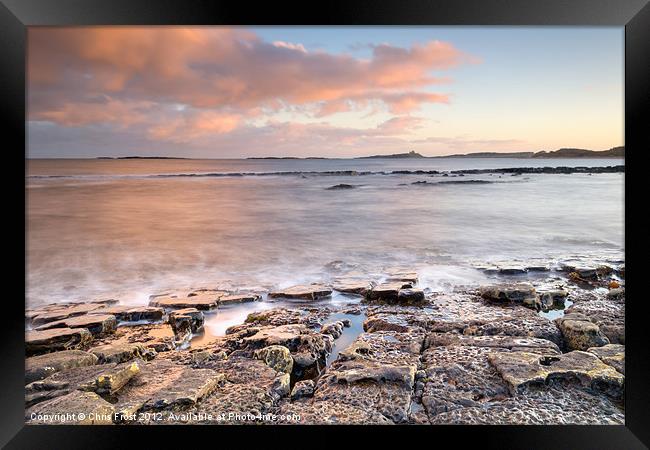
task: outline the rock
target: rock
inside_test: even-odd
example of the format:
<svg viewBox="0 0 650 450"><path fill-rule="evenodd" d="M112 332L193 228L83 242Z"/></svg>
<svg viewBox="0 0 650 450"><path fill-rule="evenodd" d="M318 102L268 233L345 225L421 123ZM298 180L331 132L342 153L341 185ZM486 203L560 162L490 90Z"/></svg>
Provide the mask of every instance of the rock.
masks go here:
<svg viewBox="0 0 650 450"><path fill-rule="evenodd" d="M343 293L365 295L372 286L371 283L363 281L342 281L334 283L333 287L335 290Z"/></svg>
<svg viewBox="0 0 650 450"><path fill-rule="evenodd" d="M363 367L353 367L347 370L342 370L331 374L335 383L348 385L362 382L373 381L378 383L395 382L393 383L403 384L411 390L414 385L416 366L372 366L368 365Z"/></svg>
<svg viewBox="0 0 650 450"><path fill-rule="evenodd" d="M380 331L386 331L407 332L414 327L410 324L409 324L404 315L388 314L374 314L364 321L363 326L363 330L370 333Z"/></svg>
<svg viewBox="0 0 650 450"><path fill-rule="evenodd" d="M386 283L375 286L371 290L366 293L366 300L373 302L379 302L396 303L397 301L399 292L403 285L400 281L396 283Z"/></svg>
<svg viewBox="0 0 650 450"><path fill-rule="evenodd" d="M151 296L149 304L150 306L174 309L194 308L200 310L209 310L217 307L220 298L228 293L227 292L214 290L204 290L191 292L185 296L181 295L169 295Z"/></svg>
<svg viewBox="0 0 650 450"><path fill-rule="evenodd" d="M424 292L420 289L400 289L397 300L399 304L404 305L408 305L424 303L425 299Z"/></svg>
<svg viewBox="0 0 650 450"><path fill-rule="evenodd" d="M205 368L193 368L186 365L176 364L170 361L156 359L140 366L140 374L117 392L116 411L124 413L138 411L165 410L177 408L186 408L192 406L217 389L220 383L224 383L224 375L214 370Z"/></svg>
<svg viewBox="0 0 650 450"><path fill-rule="evenodd" d="M113 415L115 411L114 406L93 392L82 392L76 391L49 401L43 402L30 408L26 412L26 422L29 424L45 424L49 425L53 424L68 425L104 425L113 423ZM69 412L75 414L64 414ZM47 419L52 417L52 421Z"/></svg>
<svg viewBox="0 0 650 450"><path fill-rule="evenodd" d="M195 308L185 308L170 312L169 317L169 322L173 329L174 327L174 322L176 322L178 317L185 316L189 318L190 325L190 329L192 333L197 333L203 328L204 324L204 316L203 312L198 310Z"/></svg>
<svg viewBox="0 0 650 450"><path fill-rule="evenodd" d="M620 287L610 289L607 294L608 298L615 299L623 298L625 294L625 289Z"/></svg>
<svg viewBox="0 0 650 450"><path fill-rule="evenodd" d="M540 301L542 309L548 310L549 309L560 309L564 307L565 301L568 295L568 292L564 290L552 290L554 291L540 292Z"/></svg>
<svg viewBox="0 0 650 450"><path fill-rule="evenodd" d="M35 328L39 331L56 328L69 328L73 329L82 328L86 329L94 336L100 336L114 332L117 327L117 321L115 316L107 314L90 314L86 315L71 317L57 321L46 323Z"/></svg>
<svg viewBox="0 0 650 450"><path fill-rule="evenodd" d="M343 329L344 325L340 320L335 322L323 325L320 331L320 333L329 335L333 337L334 339L338 339L343 333Z"/></svg>
<svg viewBox="0 0 650 450"><path fill-rule="evenodd" d="M219 303L218 301L219 306L223 306L231 304L260 301L262 299L261 295L253 293L249 293L247 294L241 294L225 295L219 298Z"/></svg>
<svg viewBox="0 0 650 450"><path fill-rule="evenodd" d="M72 329L68 328L55 328L51 329L38 331L27 331L25 340L27 356L54 351L76 349L86 344L92 340L92 335L87 329L79 328Z"/></svg>
<svg viewBox="0 0 650 450"><path fill-rule="evenodd" d="M118 370L125 365L109 364L100 364L96 365L76 367L58 372L53 374L49 377L42 380L35 381L25 386L25 401L27 406L59 397L78 390L96 390L96 382L97 378L105 374L109 374L113 371Z"/></svg>
<svg viewBox="0 0 650 450"><path fill-rule="evenodd" d="M289 374L292 372L293 366L293 359L288 348L280 345L271 345L255 352L255 357L264 361L268 366L277 371Z"/></svg>
<svg viewBox="0 0 650 450"><path fill-rule="evenodd" d="M508 384L512 394L522 391L522 386L546 384L551 381L555 382L559 380L576 381L591 389L602 391L613 397L621 398L623 393L624 376L611 367L605 364L597 357L590 353L579 351L573 351L569 353L558 355L541 355L527 352L495 353L488 356L489 361Z"/></svg>
<svg viewBox="0 0 650 450"><path fill-rule="evenodd" d="M568 313L563 317L555 320L558 327L564 338L567 348L571 350L586 350L591 347L599 347L610 343L608 338L600 331L599 326L591 322L584 315L573 313Z"/></svg>
<svg viewBox="0 0 650 450"><path fill-rule="evenodd" d="M136 307L125 305L113 305L97 310L97 312L114 315L119 322L133 322L146 321L155 322L163 319L164 312L164 308L146 306Z"/></svg>
<svg viewBox="0 0 650 450"><path fill-rule="evenodd" d="M155 350L147 349L144 345L135 343L123 343L118 342L107 344L92 348L88 351L98 358L99 363L120 363L129 361L135 358L140 358L146 360L152 359L156 354Z"/></svg>
<svg viewBox="0 0 650 450"><path fill-rule="evenodd" d="M338 184L336 185L331 186L327 188L325 189L327 190L346 190L355 188L357 186L346 184Z"/></svg>
<svg viewBox="0 0 650 450"><path fill-rule="evenodd" d="M526 337L500 336L472 336L460 335L453 333L429 333L424 340L424 348L427 349L432 347L447 346L470 346L477 347L496 348L519 351L525 351L533 353L554 354L561 354L559 347L554 343L545 339Z"/></svg>
<svg viewBox="0 0 650 450"><path fill-rule="evenodd" d="M128 383L132 378L140 373L140 366L137 361L132 361L134 362L124 363L119 365L103 373L90 383L85 386L83 390L91 390L101 395L105 394L112 395L114 394Z"/></svg>
<svg viewBox="0 0 650 450"><path fill-rule="evenodd" d="M48 322L53 322L77 316L83 315L95 310L102 308L102 304L94 303L93 304L83 303L84 304L53 305L43 310L37 311L31 313L36 313L32 319L32 324L35 326L41 325Z"/></svg>
<svg viewBox="0 0 650 450"><path fill-rule="evenodd" d="M624 375L625 373L625 346L618 344L610 344L600 347L593 347L588 349L587 351L595 355L606 364L612 366L619 372Z"/></svg>
<svg viewBox="0 0 650 450"><path fill-rule="evenodd" d="M290 385L290 373L279 373L276 377L272 386L269 392L271 396L276 402L280 399L289 395L291 390Z"/></svg>
<svg viewBox="0 0 650 450"><path fill-rule="evenodd" d="M399 282L418 283L418 275L416 272L406 271L402 271L398 270L390 273L386 280L388 282Z"/></svg>
<svg viewBox="0 0 650 450"><path fill-rule="evenodd" d="M294 401L299 399L313 396L315 384L313 380L303 380L297 382L294 386L293 390L291 392L291 400Z"/></svg>
<svg viewBox="0 0 650 450"><path fill-rule="evenodd" d="M536 297L536 292L534 287L529 283L518 283L516 284L504 284L489 286L481 286L479 290L480 294L484 299L495 302L516 302L523 303L527 300L531 300L535 301Z"/></svg>
<svg viewBox="0 0 650 450"><path fill-rule="evenodd" d="M332 292L331 288L318 284L314 284L310 285L301 285L295 286L278 291L269 293L268 296L271 298L283 298L306 299L313 300L330 296Z"/></svg>
<svg viewBox="0 0 650 450"><path fill-rule="evenodd" d="M526 267L522 266L514 265L510 265L512 266L498 266L499 268L499 273L503 275L513 275L524 274L528 271Z"/></svg>
<svg viewBox="0 0 650 450"><path fill-rule="evenodd" d="M97 364L98 358L94 354L78 350L65 350L27 358L25 362L25 384L46 378L55 373L77 367L83 367Z"/></svg>

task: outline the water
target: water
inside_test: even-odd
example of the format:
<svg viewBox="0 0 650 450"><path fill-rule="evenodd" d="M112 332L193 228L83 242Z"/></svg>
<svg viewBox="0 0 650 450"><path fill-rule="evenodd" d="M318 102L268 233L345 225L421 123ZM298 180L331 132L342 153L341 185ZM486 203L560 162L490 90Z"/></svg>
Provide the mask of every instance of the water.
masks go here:
<svg viewBox="0 0 650 450"><path fill-rule="evenodd" d="M479 284L486 276L470 267L472 262L511 259L559 259L580 256L623 259L623 212L624 174L523 175L514 177L485 174L460 178L409 174L382 174L395 170L446 170L543 166L602 166L622 164L622 160L453 159L409 160L29 160L27 176L27 305L111 296L128 303L144 304L153 292L190 286L281 287L303 282L324 281L337 274L325 266L332 261L344 261L348 267L361 272L380 272L387 266L412 266L421 272L421 286L440 291L461 284ZM412 185L417 181L467 180L471 179L494 181L489 184ZM301 173L347 170L368 171L370 175L324 175ZM214 176L160 177L156 175L208 173ZM358 186L347 190L326 190L331 186L343 183ZM236 173L277 173L264 176L217 176Z"/></svg>

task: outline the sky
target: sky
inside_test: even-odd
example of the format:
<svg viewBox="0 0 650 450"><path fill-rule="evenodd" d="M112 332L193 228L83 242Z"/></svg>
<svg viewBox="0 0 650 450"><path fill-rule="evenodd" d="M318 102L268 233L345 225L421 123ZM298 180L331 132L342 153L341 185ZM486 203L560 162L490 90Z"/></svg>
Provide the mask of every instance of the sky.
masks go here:
<svg viewBox="0 0 650 450"><path fill-rule="evenodd" d="M92 158L100 156L170 156L200 158L241 158L255 156L348 157L416 151L426 156L479 152L547 151L567 147L603 150L624 144L624 29L619 27L208 27L30 27L28 33L27 102L28 158Z"/></svg>

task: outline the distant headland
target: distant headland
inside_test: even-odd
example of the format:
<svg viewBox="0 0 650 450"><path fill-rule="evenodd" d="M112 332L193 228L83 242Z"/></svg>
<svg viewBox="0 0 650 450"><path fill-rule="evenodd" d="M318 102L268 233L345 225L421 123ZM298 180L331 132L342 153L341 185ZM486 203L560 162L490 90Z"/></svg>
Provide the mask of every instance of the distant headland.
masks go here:
<svg viewBox="0 0 650 450"><path fill-rule="evenodd" d="M535 158L625 158L625 146L619 146L607 150L601 151L573 148L563 148L553 151L523 152L511 152L507 153L493 152L479 152L428 157L414 151L403 153L354 157L349 159L389 159L434 158L520 158L524 159ZM348 159L347 158L307 157L303 158L299 157L271 157L251 157L246 159Z"/></svg>

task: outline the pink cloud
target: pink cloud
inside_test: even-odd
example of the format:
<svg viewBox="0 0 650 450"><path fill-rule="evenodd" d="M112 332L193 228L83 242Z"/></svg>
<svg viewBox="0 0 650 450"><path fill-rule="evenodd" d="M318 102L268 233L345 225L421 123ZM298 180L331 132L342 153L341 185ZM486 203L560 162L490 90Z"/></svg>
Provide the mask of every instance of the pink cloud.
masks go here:
<svg viewBox="0 0 650 450"><path fill-rule="evenodd" d="M30 28L28 39L28 92L30 118L49 121L69 126L98 121L127 123L130 119L135 124L141 118L125 105L143 102L162 105L181 104L194 109L203 109L251 117L261 110L276 111L294 107L311 108L319 116L357 109L379 102L395 114L410 112L425 103L448 103L448 95L421 90L437 84L448 82L448 78L432 76L432 72L447 70L474 60L449 43L433 41L402 48L384 44L373 47L371 57L366 59L320 51L310 53L303 44L278 41L269 44L245 29L217 27L206 28L152 27L76 27L72 28ZM109 95L114 103L103 113L90 104L98 95ZM82 117L88 111L89 119Z"/></svg>

